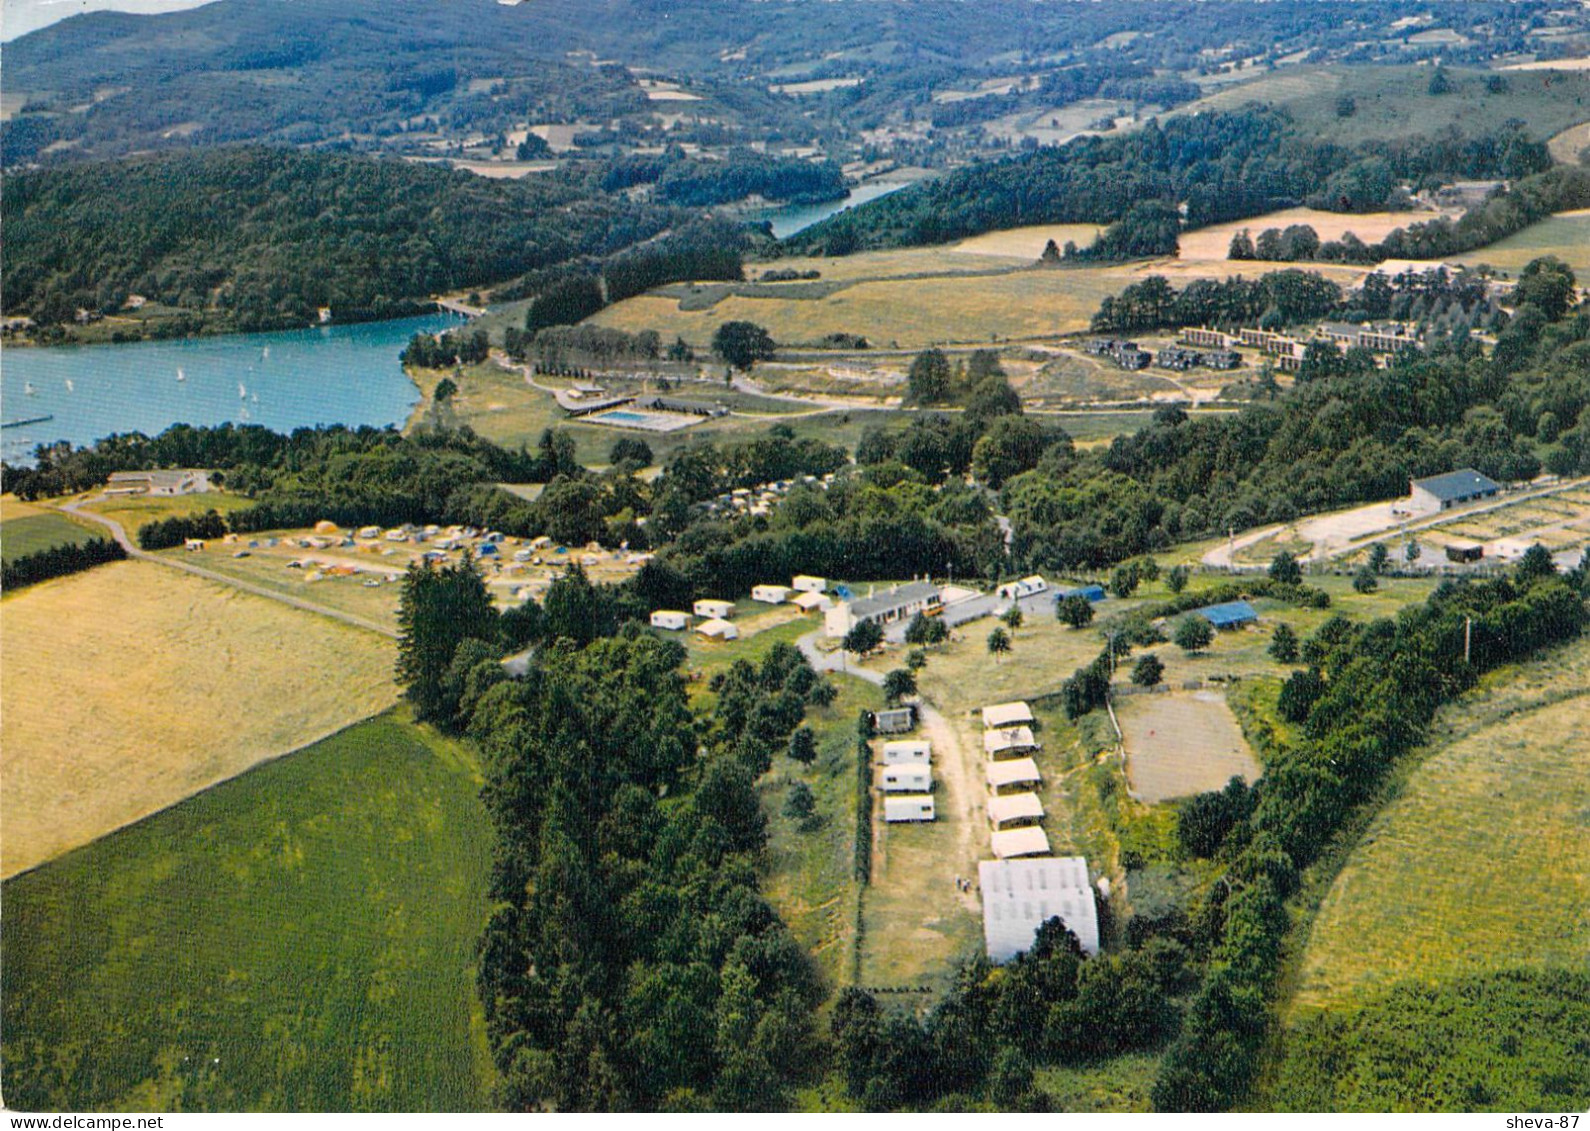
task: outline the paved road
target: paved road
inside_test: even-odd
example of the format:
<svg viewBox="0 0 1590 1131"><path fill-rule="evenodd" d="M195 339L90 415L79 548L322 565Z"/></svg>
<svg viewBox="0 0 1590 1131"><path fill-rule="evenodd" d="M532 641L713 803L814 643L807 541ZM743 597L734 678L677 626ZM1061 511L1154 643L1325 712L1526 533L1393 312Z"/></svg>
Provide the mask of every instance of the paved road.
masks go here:
<svg viewBox="0 0 1590 1131"><path fill-rule="evenodd" d="M140 549L131 541L122 525L109 517L80 509L85 502L98 501L98 497L73 501L63 505L62 509L106 527L131 559L147 561L186 572L251 594L279 602L301 610L336 620L354 627L395 639L399 637L397 629L345 612L332 609L249 582L222 574L180 559L153 554Z"/></svg>
<svg viewBox="0 0 1590 1131"><path fill-rule="evenodd" d="M797 639L797 646L814 669L819 672L838 672L858 677L868 682L881 686L884 678L882 674L857 666L850 666L842 649L827 653L817 649L816 642L822 635L822 630L816 630Z"/></svg>

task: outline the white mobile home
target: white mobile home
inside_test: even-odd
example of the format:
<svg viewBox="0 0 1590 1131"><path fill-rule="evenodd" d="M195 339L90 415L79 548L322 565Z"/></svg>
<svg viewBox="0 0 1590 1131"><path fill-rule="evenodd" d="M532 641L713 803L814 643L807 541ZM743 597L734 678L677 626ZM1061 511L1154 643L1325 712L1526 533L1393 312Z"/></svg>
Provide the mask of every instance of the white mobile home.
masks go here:
<svg viewBox="0 0 1590 1131"><path fill-rule="evenodd" d="M759 585L753 587L751 591L752 600L773 605L779 605L787 602L792 591L790 587L779 585Z"/></svg>
<svg viewBox="0 0 1590 1131"><path fill-rule="evenodd" d="M1047 591L1049 587L1045 579L1039 575L1032 575L1013 582L1007 583L999 587L997 592L1001 598L1018 600L1023 598L1040 594Z"/></svg>
<svg viewBox="0 0 1590 1131"><path fill-rule="evenodd" d="M1034 760L1030 758L1019 758L1005 761L995 761L985 764L985 774L989 788L996 793L1005 788L1013 786L1031 786L1041 782L1041 774Z"/></svg>
<svg viewBox="0 0 1590 1131"><path fill-rule="evenodd" d="M880 734L890 734L907 733L915 727L915 709L913 705L908 704L894 708L887 708L873 713L874 730Z"/></svg>
<svg viewBox="0 0 1590 1131"><path fill-rule="evenodd" d="M1007 825L1018 824L1023 822L1040 820L1044 814L1041 801L1037 794L1032 792L1019 793L992 797L988 800L987 813L991 823L997 829Z"/></svg>
<svg viewBox="0 0 1590 1131"><path fill-rule="evenodd" d="M926 763L907 763L885 767L881 777L881 790L887 793L923 793L932 790L932 773L930 765Z"/></svg>
<svg viewBox="0 0 1590 1131"><path fill-rule="evenodd" d="M685 612L677 610L658 610L650 613L650 625L655 628L676 631L686 629L688 622L688 616Z"/></svg>
<svg viewBox="0 0 1590 1131"><path fill-rule="evenodd" d="M1048 855L1051 851L1047 836L1043 829L1035 825L1007 830L996 831L991 834L991 848L995 856L1002 859L1019 857Z"/></svg>
<svg viewBox="0 0 1590 1131"><path fill-rule="evenodd" d="M991 729L1025 725L1029 727L1035 719L1027 703L1020 701L985 706L981 711L984 728Z"/></svg>
<svg viewBox="0 0 1590 1131"><path fill-rule="evenodd" d="M714 618L697 625L695 631L702 636L710 639L733 640L739 638L739 630L732 622L719 618Z"/></svg>
<svg viewBox="0 0 1590 1131"><path fill-rule="evenodd" d="M1038 928L1050 918L1059 917L1077 938L1085 954L1097 954L1099 947L1097 911L1085 861L1082 857L988 860L979 864L979 882L983 905L985 944L989 959L1003 963L1031 946Z"/></svg>
<svg viewBox="0 0 1590 1131"><path fill-rule="evenodd" d="M713 619L726 619L733 615L734 602L712 599L702 599L694 601L693 610L695 616Z"/></svg>
<svg viewBox="0 0 1590 1131"><path fill-rule="evenodd" d="M983 742L986 754L992 758L1017 754L1029 753L1038 749L1039 745L1029 727L1025 726L1014 726L1001 729L985 731Z"/></svg>
<svg viewBox="0 0 1590 1131"><path fill-rule="evenodd" d="M821 594L825 593L828 587L827 579L810 575L797 575L792 578L791 587L798 592Z"/></svg>
<svg viewBox="0 0 1590 1131"><path fill-rule="evenodd" d="M883 743L883 761L886 766L890 766L917 763L928 764L931 760L931 744L925 740L897 740Z"/></svg>
<svg viewBox="0 0 1590 1131"><path fill-rule="evenodd" d="M888 797L884 799L884 818L887 823L918 822L932 822L936 818L934 799L929 795L916 796Z"/></svg>

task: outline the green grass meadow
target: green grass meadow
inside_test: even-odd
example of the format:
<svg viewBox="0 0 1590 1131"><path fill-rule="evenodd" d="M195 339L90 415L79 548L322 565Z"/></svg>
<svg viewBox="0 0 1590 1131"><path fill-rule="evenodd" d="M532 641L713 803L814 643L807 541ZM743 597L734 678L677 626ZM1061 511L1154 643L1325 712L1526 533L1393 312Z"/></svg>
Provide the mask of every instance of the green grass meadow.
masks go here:
<svg viewBox="0 0 1590 1131"><path fill-rule="evenodd" d="M8 520L0 525L0 558L9 563L21 557L63 545L84 543L96 536L95 532L83 524L60 514L40 513Z"/></svg>
<svg viewBox="0 0 1590 1131"><path fill-rule="evenodd" d="M490 830L478 797L478 769L460 747L389 713L260 767L9 882L4 887L3 1050L6 1106L22 1110L481 1110L489 1107L493 1076L474 988L474 947L487 913Z"/></svg>

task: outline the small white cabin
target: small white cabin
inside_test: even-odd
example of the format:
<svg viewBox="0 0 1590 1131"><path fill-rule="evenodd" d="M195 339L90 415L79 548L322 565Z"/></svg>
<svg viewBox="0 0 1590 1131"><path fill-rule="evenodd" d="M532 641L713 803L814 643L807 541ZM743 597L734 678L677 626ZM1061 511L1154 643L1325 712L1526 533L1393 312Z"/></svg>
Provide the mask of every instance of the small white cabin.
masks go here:
<svg viewBox="0 0 1590 1131"><path fill-rule="evenodd" d="M885 823L932 822L936 817L934 798L929 795L888 797L883 800Z"/></svg>
<svg viewBox="0 0 1590 1131"><path fill-rule="evenodd" d="M779 585L757 585L752 588L751 595L752 600L773 605L785 604L789 599L792 591L790 587Z"/></svg>
<svg viewBox="0 0 1590 1131"><path fill-rule="evenodd" d="M651 627L672 631L684 630L688 623L688 614L682 611L674 610L658 610L650 613L650 623Z"/></svg>
<svg viewBox="0 0 1590 1131"><path fill-rule="evenodd" d="M932 769L927 763L908 763L884 767L881 779L881 789L886 793L923 793L932 790Z"/></svg>
<svg viewBox="0 0 1590 1131"><path fill-rule="evenodd" d="M694 601L693 610L695 616L713 619L726 619L733 615L734 603L729 601L713 599L701 599Z"/></svg>
<svg viewBox="0 0 1590 1131"><path fill-rule="evenodd" d="M1002 585L998 589L998 594L1001 598L1017 600L1046 592L1049 588L1045 579L1039 575L1033 575Z"/></svg>
<svg viewBox="0 0 1590 1131"><path fill-rule="evenodd" d="M704 637L725 640L733 640L739 638L739 630L732 622L719 618L714 618L697 625L695 631Z"/></svg>
<svg viewBox="0 0 1590 1131"><path fill-rule="evenodd" d="M827 579L810 575L797 575L792 578L791 586L795 591L820 594L825 593L828 587Z"/></svg>
<svg viewBox="0 0 1590 1131"><path fill-rule="evenodd" d="M925 740L897 740L883 743L883 761L886 766L891 766L916 763L928 764L931 760L931 743Z"/></svg>
<svg viewBox="0 0 1590 1131"><path fill-rule="evenodd" d="M830 604L829 598L821 592L801 591L793 598L792 603L805 612L820 611L826 611Z"/></svg>

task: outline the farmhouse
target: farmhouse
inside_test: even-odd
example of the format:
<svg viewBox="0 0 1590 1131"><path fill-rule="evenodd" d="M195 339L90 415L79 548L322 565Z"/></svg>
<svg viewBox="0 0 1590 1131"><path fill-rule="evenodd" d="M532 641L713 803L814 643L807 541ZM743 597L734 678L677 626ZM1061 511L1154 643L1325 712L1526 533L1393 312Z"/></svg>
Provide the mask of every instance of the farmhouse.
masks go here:
<svg viewBox="0 0 1590 1131"><path fill-rule="evenodd" d="M792 578L791 587L799 592L819 594L825 593L829 585L825 578L809 575L797 575Z"/></svg>
<svg viewBox="0 0 1590 1131"><path fill-rule="evenodd" d="M793 590L789 587L780 585L757 585L752 588L751 593L752 600L773 605L778 605L787 602Z"/></svg>
<svg viewBox="0 0 1590 1131"><path fill-rule="evenodd" d="M704 637L712 639L733 640L739 638L739 629L731 622L721 618L714 618L705 621L696 626L695 631Z"/></svg>
<svg viewBox="0 0 1590 1131"><path fill-rule="evenodd" d="M925 793L932 789L933 780L930 766L926 763L907 763L884 768L881 778L881 791L888 793Z"/></svg>
<svg viewBox="0 0 1590 1131"><path fill-rule="evenodd" d="M1206 619L1216 629L1232 629L1258 620L1256 611L1249 602L1239 600L1209 606L1196 610L1198 614Z"/></svg>
<svg viewBox="0 0 1590 1131"><path fill-rule="evenodd" d="M873 713L874 730L880 734L894 734L910 732L915 725L915 708L911 705L905 705L900 707L881 710Z"/></svg>
<svg viewBox="0 0 1590 1131"><path fill-rule="evenodd" d="M1042 782L1041 774L1034 760L1030 758L1019 758L1006 761L990 761L985 768L986 777L989 788L997 794L999 790L1012 786L1030 786Z"/></svg>
<svg viewBox="0 0 1590 1131"><path fill-rule="evenodd" d="M1025 792L1010 795L996 796L989 799L986 810L991 823L997 830L1007 825L1039 820L1043 817L1042 804L1037 794L1032 792Z"/></svg>
<svg viewBox="0 0 1590 1131"><path fill-rule="evenodd" d="M734 607L733 602L713 599L701 599L695 601L693 605L694 616L715 619L726 619L732 615Z"/></svg>
<svg viewBox="0 0 1590 1131"><path fill-rule="evenodd" d="M174 470L132 471L111 472L104 494L108 496L140 495L177 496L210 491L207 471L199 469L178 469Z"/></svg>
<svg viewBox="0 0 1590 1131"><path fill-rule="evenodd" d="M1030 947L1040 926L1056 916L1074 933L1086 955L1098 954L1099 940L1096 907L1085 860L1079 856L1031 860L983 861L979 866L979 884L982 894L986 953L993 962L1004 962Z"/></svg>
<svg viewBox="0 0 1590 1131"><path fill-rule="evenodd" d="M688 625L688 616L685 612L677 610L658 610L650 613L650 625L655 628L673 631L682 630Z"/></svg>
<svg viewBox="0 0 1590 1131"><path fill-rule="evenodd" d="M1017 600L1043 593L1048 590L1048 583L1041 575L1032 575L1013 582L1007 583L999 587L997 591L1000 598Z"/></svg>
<svg viewBox="0 0 1590 1131"><path fill-rule="evenodd" d="M1501 492L1501 485L1471 468L1410 481L1409 507L1416 513L1433 513L1476 500L1495 496Z"/></svg>
<svg viewBox="0 0 1590 1131"><path fill-rule="evenodd" d="M995 856L1002 859L1016 857L1050 855L1051 849L1047 836L1042 828L1035 826L1026 826L1019 828L991 832L991 849Z"/></svg>
<svg viewBox="0 0 1590 1131"><path fill-rule="evenodd" d="M997 758L1004 755L1023 754L1037 750L1039 746L1030 728L1026 726L1016 726L985 731L983 742L986 754L991 758Z"/></svg>
<svg viewBox="0 0 1590 1131"><path fill-rule="evenodd" d="M1027 703L1020 701L985 706L982 710L983 727L991 729L1030 725L1035 719Z"/></svg>
<svg viewBox="0 0 1590 1131"><path fill-rule="evenodd" d="M931 744L925 740L899 740L883 743L883 761L886 766L917 763L929 763L931 759Z"/></svg>
<svg viewBox="0 0 1590 1131"><path fill-rule="evenodd" d="M791 602L805 612L809 612L828 609L830 603L829 598L822 592L802 591L797 593Z"/></svg>
<svg viewBox="0 0 1590 1131"><path fill-rule="evenodd" d="M883 593L841 603L825 612L825 632L831 638L843 637L858 624L871 623L883 626L908 619L918 612L933 616L943 610L940 590L930 582L916 581L894 587Z"/></svg>

